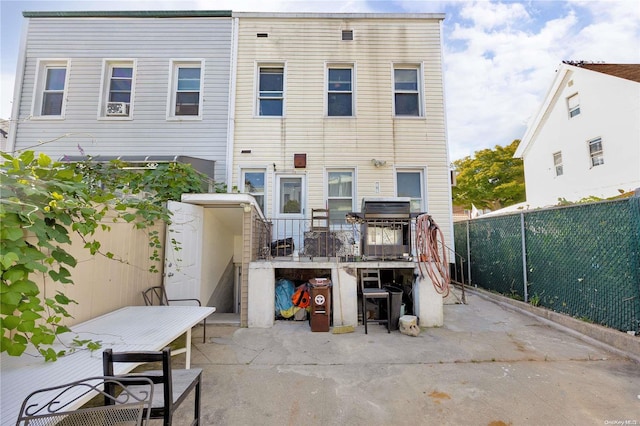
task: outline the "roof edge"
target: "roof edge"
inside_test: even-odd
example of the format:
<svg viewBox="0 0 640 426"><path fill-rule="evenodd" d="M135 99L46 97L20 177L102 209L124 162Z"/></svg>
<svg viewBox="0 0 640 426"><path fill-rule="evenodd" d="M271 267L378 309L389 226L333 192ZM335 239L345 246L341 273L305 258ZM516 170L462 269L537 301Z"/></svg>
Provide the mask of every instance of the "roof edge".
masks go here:
<svg viewBox="0 0 640 426"><path fill-rule="evenodd" d="M187 10L183 11L167 10L154 10L152 11L23 11L22 15L26 18L163 18L186 17L232 17L232 10Z"/></svg>
<svg viewBox="0 0 640 426"><path fill-rule="evenodd" d="M337 19L432 19L445 20L445 13L351 13L303 12L299 13L291 12L232 12L233 17L244 18L314 18Z"/></svg>

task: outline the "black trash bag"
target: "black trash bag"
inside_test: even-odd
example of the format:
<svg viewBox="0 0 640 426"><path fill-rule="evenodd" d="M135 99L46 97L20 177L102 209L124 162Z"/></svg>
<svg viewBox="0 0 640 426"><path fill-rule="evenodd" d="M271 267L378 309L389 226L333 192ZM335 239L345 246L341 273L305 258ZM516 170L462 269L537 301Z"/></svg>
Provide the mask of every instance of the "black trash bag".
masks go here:
<svg viewBox="0 0 640 426"><path fill-rule="evenodd" d="M288 256L292 255L295 247L293 238L287 238L278 240L271 243L271 256L275 257L280 256Z"/></svg>

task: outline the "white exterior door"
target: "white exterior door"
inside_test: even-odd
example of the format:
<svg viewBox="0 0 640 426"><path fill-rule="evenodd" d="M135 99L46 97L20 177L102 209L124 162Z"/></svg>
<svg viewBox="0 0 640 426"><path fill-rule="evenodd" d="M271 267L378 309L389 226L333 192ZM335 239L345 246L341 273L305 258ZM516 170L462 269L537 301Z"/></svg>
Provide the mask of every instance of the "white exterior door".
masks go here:
<svg viewBox="0 0 640 426"><path fill-rule="evenodd" d="M165 247L164 283L169 300L175 298L201 298L201 284L203 245L203 230L204 208L200 206L178 202L168 201L168 209L172 212L171 223L167 228Z"/></svg>
<svg viewBox="0 0 640 426"><path fill-rule="evenodd" d="M276 240L288 238L293 238L296 252L302 248L303 236L305 229L306 187L305 175L286 175L276 175L276 187L274 205L274 236Z"/></svg>

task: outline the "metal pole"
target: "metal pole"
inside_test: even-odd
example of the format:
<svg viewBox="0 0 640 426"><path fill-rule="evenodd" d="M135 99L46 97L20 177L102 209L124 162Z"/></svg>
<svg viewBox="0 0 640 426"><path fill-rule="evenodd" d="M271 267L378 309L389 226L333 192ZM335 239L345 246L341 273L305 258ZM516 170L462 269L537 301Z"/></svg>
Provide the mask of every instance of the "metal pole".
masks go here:
<svg viewBox="0 0 640 426"><path fill-rule="evenodd" d="M527 286L528 280L527 273L526 250L525 235L524 212L520 212L521 226L521 243L522 261L523 277L523 281L524 299L525 303L528 303L528 290Z"/></svg>
<svg viewBox="0 0 640 426"><path fill-rule="evenodd" d="M470 234L469 230L470 224L470 220L465 221L467 225L466 229L467 245L467 261L468 275L469 285L471 285L471 279L472 281L471 272L471 268L470 247L470 240L469 236Z"/></svg>

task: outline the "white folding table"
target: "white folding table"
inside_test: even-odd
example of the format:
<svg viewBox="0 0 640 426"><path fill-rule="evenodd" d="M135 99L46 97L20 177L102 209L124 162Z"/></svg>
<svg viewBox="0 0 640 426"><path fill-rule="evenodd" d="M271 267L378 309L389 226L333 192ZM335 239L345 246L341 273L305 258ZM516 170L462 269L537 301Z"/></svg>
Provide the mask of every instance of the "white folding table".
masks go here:
<svg viewBox="0 0 640 426"><path fill-rule="evenodd" d="M5 353L1 353L0 378L1 404L0 425L15 425L22 402L27 395L35 390L58 385L94 376L103 376L102 351L107 348L112 348L114 352L161 350L174 340L186 333L186 353L186 368L190 368L191 354L191 328L216 311L214 307L172 306L129 306L70 327L73 331L60 335L61 343L59 348L57 343L53 349L62 349L62 345L71 346L73 339L89 339L101 343L101 349L93 352L83 349L59 358L54 362L47 362L39 355L26 353L19 357L11 357ZM135 366L126 364L115 364L115 374L124 374L132 370ZM87 400L80 400L75 403L76 407L82 406Z"/></svg>

